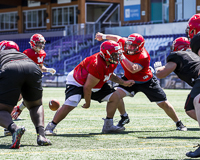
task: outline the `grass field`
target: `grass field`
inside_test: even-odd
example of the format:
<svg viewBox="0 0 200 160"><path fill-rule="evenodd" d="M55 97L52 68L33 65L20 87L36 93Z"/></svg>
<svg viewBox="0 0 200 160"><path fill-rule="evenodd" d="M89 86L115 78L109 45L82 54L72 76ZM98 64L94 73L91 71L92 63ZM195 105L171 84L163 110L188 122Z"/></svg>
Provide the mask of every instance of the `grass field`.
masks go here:
<svg viewBox="0 0 200 160"><path fill-rule="evenodd" d="M22 120L16 121L17 125L25 125L26 131L21 140L21 146L19 150L13 150L9 149L11 142L11 136L7 137L3 137L3 128L0 128L0 159L19 159L44 160L48 159L91 160L125 160L168 159L188 159L184 154L190 150L194 151L193 146L198 144L200 140L200 134L198 123L187 116L184 111L184 104L189 90L165 90L167 95L168 99L174 107L179 117L189 130L186 132L177 131L174 122L154 103L150 103L148 99L141 93L139 93L133 98L124 98L127 112L131 120L129 124L126 125L126 130L119 134L103 134L101 133L103 122L102 118L105 118L106 113L105 108L106 103L100 103L93 101L89 109L84 109L80 107L83 102L82 100L79 106L74 110L56 127L57 131L57 136L49 137L53 145L44 147L37 146L35 129L32 123L27 109L24 109L21 115ZM51 121L55 113L48 108L48 101L53 98L59 99L61 105L64 101L64 92L65 88L44 88L43 102L45 111L45 127L49 121ZM115 125L120 119L119 112L117 111L114 118Z"/></svg>

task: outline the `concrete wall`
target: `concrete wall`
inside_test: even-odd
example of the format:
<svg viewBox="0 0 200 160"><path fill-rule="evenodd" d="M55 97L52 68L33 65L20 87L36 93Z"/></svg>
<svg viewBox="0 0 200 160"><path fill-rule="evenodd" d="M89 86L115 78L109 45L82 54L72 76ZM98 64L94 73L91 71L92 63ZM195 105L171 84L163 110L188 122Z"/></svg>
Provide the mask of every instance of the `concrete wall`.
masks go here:
<svg viewBox="0 0 200 160"><path fill-rule="evenodd" d="M44 37L56 37L63 36L65 35L65 31L55 31L53 32L41 32L27 33L16 34L6 35L0 35L0 40L7 39L14 39L12 40L17 39L23 39L30 38L33 34L38 33L42 34Z"/></svg>
<svg viewBox="0 0 200 160"><path fill-rule="evenodd" d="M115 34L126 37L131 34L134 33L138 33L144 36L155 35L175 34L184 34L187 26L187 22L175 22L177 23L172 23L156 24L144 25L126 26L118 27L106 28L105 31L106 34Z"/></svg>

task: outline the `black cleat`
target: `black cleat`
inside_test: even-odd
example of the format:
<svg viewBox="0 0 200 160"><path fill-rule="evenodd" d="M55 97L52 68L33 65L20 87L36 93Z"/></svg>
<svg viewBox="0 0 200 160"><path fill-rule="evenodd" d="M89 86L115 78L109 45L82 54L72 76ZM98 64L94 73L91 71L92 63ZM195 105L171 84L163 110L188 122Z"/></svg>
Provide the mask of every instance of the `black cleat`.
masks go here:
<svg viewBox="0 0 200 160"><path fill-rule="evenodd" d="M200 157L200 144L199 144L196 146L194 147L199 147L193 152L191 151L186 153L186 155L187 157L196 158Z"/></svg>
<svg viewBox="0 0 200 160"><path fill-rule="evenodd" d="M184 124L180 121L179 120L176 124L177 129L175 130L183 131L187 131L187 127L183 125Z"/></svg>
<svg viewBox="0 0 200 160"><path fill-rule="evenodd" d="M118 123L117 126L119 127L123 127L124 125L129 123L130 121L129 116L128 118L128 114L127 116L122 116L121 114L121 119Z"/></svg>

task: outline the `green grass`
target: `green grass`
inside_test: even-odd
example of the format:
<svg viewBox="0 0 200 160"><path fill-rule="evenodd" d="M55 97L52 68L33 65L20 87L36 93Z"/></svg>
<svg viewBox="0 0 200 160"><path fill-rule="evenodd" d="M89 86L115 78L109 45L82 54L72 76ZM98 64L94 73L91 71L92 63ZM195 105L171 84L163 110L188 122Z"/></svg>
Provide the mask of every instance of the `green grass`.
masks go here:
<svg viewBox="0 0 200 160"><path fill-rule="evenodd" d="M102 118L105 118L106 113L105 109L106 103L100 103L93 101L89 109L80 108L84 101L80 102L79 106L75 109L56 127L57 131L57 136L49 137L53 145L43 147L37 146L35 129L32 123L27 109L24 109L21 115L22 120L18 121L15 121L18 126L25 125L26 131L21 140L21 146L19 150L13 150L9 149L11 142L11 136L7 137L3 137L3 128L0 128L0 159L29 159L33 160L60 159L80 160L84 159L89 160L125 160L166 159L187 159L185 153L191 150L196 150L193 146L199 144L200 135L198 123L187 116L184 110L185 99L190 90L165 90L169 101L174 107L179 117L188 128L187 132L176 131L175 123L154 103L150 103L143 93L139 93L133 98L124 98L127 112L131 120L129 124L126 125L126 129L123 133L117 134L102 134L101 132L103 124ZM50 99L55 98L59 100L61 104L64 102L65 95L64 94L65 88L44 88L43 101L45 112L45 127L49 121L51 121L55 113L48 108L48 103ZM120 118L118 110L113 118L116 125Z"/></svg>

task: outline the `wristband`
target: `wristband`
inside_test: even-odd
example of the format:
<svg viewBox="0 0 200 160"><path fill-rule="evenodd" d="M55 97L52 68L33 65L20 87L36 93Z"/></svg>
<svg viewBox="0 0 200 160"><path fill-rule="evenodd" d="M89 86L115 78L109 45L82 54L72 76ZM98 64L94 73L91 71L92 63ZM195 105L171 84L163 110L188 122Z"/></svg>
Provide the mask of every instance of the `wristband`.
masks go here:
<svg viewBox="0 0 200 160"><path fill-rule="evenodd" d="M104 35L106 34L102 35L102 39L106 39L106 35Z"/></svg>

